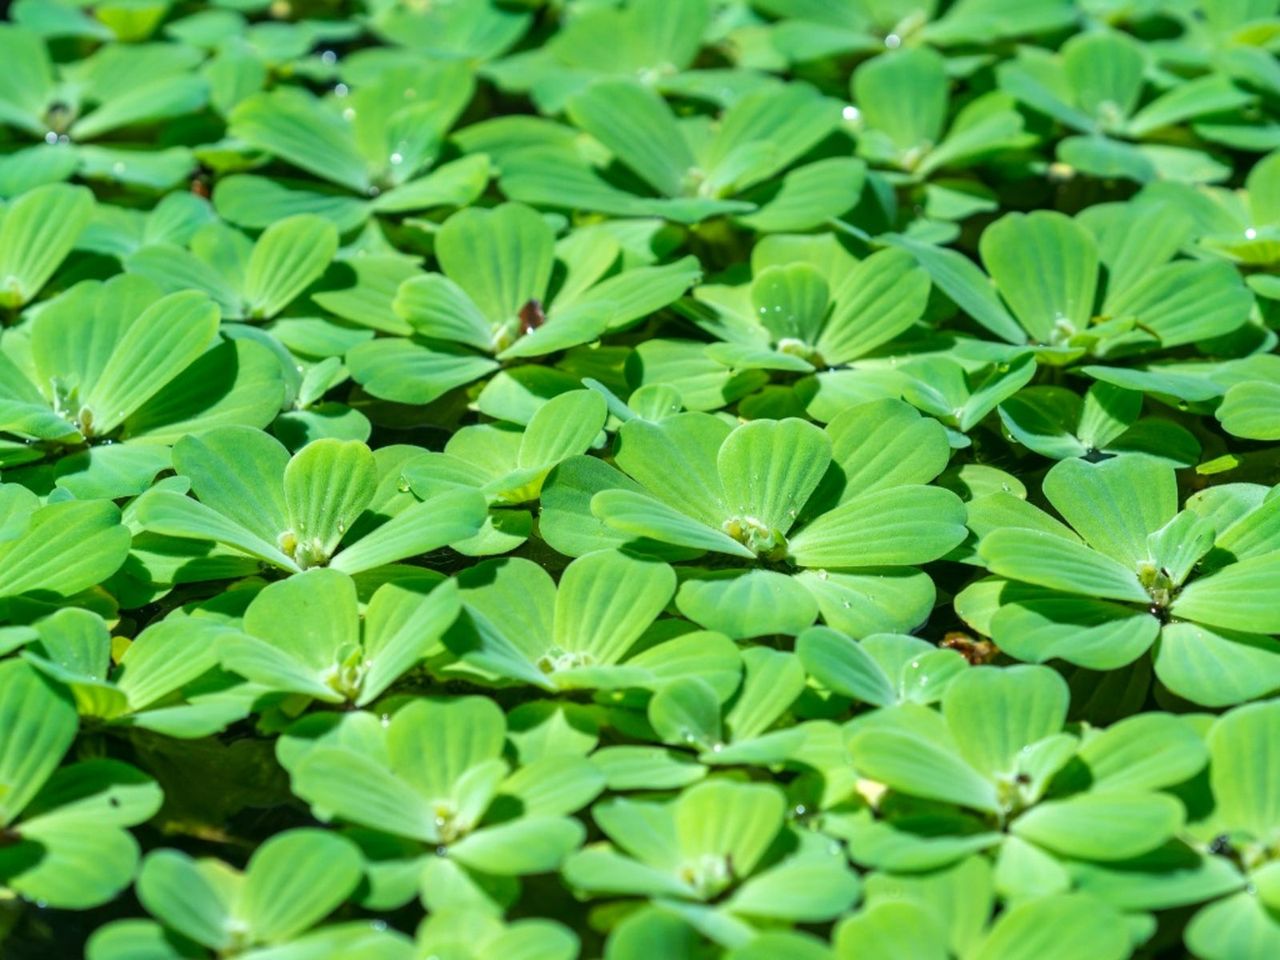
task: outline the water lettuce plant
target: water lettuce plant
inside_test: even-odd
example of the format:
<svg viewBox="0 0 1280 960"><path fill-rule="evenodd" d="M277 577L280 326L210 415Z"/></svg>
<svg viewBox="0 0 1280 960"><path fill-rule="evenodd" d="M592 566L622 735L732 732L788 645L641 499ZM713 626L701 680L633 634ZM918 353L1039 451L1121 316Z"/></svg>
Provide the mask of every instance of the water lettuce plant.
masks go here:
<svg viewBox="0 0 1280 960"><path fill-rule="evenodd" d="M1251 699L1254 691L1270 691L1277 682L1273 661L1280 622L1259 591L1280 569L1273 517L1279 503L1271 490L1257 485L1227 485L1197 494L1179 511L1175 469L1143 455L1126 454L1095 464L1079 459L1062 460L1044 476L1045 496L1068 526L1012 495L996 493L969 504L970 524L977 534L979 560L998 578L976 582L956 604L962 615L986 618L993 640L1011 655L1037 662L1057 657L1093 669L1111 669L1130 662L1155 644L1154 668L1168 689L1196 703L1220 706Z"/></svg>
<svg viewBox="0 0 1280 960"><path fill-rule="evenodd" d="M780 960L1273 960L1280 952L1280 613L1280 74L1272 0L13 0L0 21L0 955L18 960Z"/></svg>

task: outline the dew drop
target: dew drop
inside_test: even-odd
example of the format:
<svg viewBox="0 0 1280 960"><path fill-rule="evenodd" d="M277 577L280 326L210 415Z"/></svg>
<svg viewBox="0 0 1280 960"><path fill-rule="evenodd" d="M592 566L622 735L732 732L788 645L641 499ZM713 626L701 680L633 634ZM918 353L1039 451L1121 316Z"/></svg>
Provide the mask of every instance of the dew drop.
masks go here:
<svg viewBox="0 0 1280 960"><path fill-rule="evenodd" d="M348 95L349 91L349 87L344 83L339 82L333 87L333 92L336 97L344 97Z"/></svg>
<svg viewBox="0 0 1280 960"><path fill-rule="evenodd" d="M842 116L844 120L851 122L857 122L861 117L861 113L859 109L852 105L845 105L842 110Z"/></svg>
<svg viewBox="0 0 1280 960"><path fill-rule="evenodd" d="M322 52L320 59L324 64L329 65L336 63L338 58L336 52L332 50L326 50Z"/></svg>
<svg viewBox="0 0 1280 960"><path fill-rule="evenodd" d="M900 36L891 32L885 37L884 44L886 48L891 50L899 48L902 44L902 40Z"/></svg>
<svg viewBox="0 0 1280 960"><path fill-rule="evenodd" d="M398 152L395 152L390 155L390 163L393 165L399 165L404 162L402 154Z"/></svg>
<svg viewBox="0 0 1280 960"><path fill-rule="evenodd" d="M349 122L354 120L356 116L356 112L354 108L348 107L343 110L342 115L343 119Z"/></svg>
<svg viewBox="0 0 1280 960"><path fill-rule="evenodd" d="M1257 232L1255 228L1250 227L1245 230L1245 235L1246 239L1253 240L1257 238Z"/></svg>
<svg viewBox="0 0 1280 960"><path fill-rule="evenodd" d="M56 144L59 138L57 133L53 131L48 131L44 136L44 140L47 144L52 145Z"/></svg>

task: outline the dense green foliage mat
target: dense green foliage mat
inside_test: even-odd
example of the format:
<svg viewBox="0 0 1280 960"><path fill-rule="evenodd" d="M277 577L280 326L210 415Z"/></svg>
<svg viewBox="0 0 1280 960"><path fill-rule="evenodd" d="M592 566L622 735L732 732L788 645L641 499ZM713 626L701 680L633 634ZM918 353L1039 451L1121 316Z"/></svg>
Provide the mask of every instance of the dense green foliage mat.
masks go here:
<svg viewBox="0 0 1280 960"><path fill-rule="evenodd" d="M1280 67L1280 0L15 0L0 27L0 950L6 960L1123 960L1274 960L1280 956Z"/></svg>

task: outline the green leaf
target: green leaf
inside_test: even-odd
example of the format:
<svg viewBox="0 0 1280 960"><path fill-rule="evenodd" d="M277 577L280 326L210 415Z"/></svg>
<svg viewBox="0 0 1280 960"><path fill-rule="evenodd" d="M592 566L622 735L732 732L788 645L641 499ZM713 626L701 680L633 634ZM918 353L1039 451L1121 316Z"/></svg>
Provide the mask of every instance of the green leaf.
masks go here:
<svg viewBox="0 0 1280 960"><path fill-rule="evenodd" d="M454 581L446 581L425 593L422 585L410 581L387 583L375 591L366 608L364 651L367 670L355 705L363 706L379 697L388 687L426 655L457 617L460 609L459 595Z"/></svg>
<svg viewBox="0 0 1280 960"><path fill-rule="evenodd" d="M201 956L198 945L186 948L173 944L172 938L160 924L143 920L119 920L98 928L90 937L86 946L86 957L90 960L172 960L189 960Z"/></svg>
<svg viewBox="0 0 1280 960"><path fill-rule="evenodd" d="M940 290L981 325L1008 343L1021 344L1026 342L1026 334L1005 307L997 293L995 286L972 261L957 251L919 242L904 236L891 238L895 245L910 252Z"/></svg>
<svg viewBox="0 0 1280 960"><path fill-rule="evenodd" d="M471 834L450 848L450 856L470 868L499 876L514 876L549 872L557 869L566 857L584 841L586 834L585 828L573 818L531 816L483 829Z"/></svg>
<svg viewBox="0 0 1280 960"><path fill-rule="evenodd" d="M688 864L701 864L712 858L719 858L731 864L734 875L746 877L751 874L782 826L785 803L781 790L771 785L739 783L726 780L708 780L694 786L682 793L673 810L678 848L683 861Z"/></svg>
<svg viewBox="0 0 1280 960"><path fill-rule="evenodd" d="M812 493L817 487L830 462L830 442L821 430L805 421L790 418L778 421L757 421L740 426L724 440L717 457L717 466L726 504L737 516L783 534L789 530Z"/></svg>
<svg viewBox="0 0 1280 960"><path fill-rule="evenodd" d="M349 749L340 747L318 746L306 754L292 772L292 787L300 797L335 816L385 832L429 843L439 840L435 813L430 803L412 787L375 760Z"/></svg>
<svg viewBox="0 0 1280 960"><path fill-rule="evenodd" d="M267 348L249 340L238 339L215 344L192 363L175 379L145 402L124 424L124 435L137 439L144 438L157 443L175 443L187 435L200 434L217 427L232 425L265 426L282 408L285 391L279 363Z"/></svg>
<svg viewBox="0 0 1280 960"><path fill-rule="evenodd" d="M1280 643L1268 637L1225 630L1216 630L1190 623L1173 623L1162 628L1154 662L1157 677L1173 692L1198 704L1218 707L1229 706L1269 694L1280 688Z"/></svg>
<svg viewBox="0 0 1280 960"><path fill-rule="evenodd" d="M983 232L980 242L982 260L1017 319L1038 343L1048 344L1085 329L1092 317L1098 272L1098 254L1092 236L1076 222L1057 212L1037 211L1031 214L1009 213Z"/></svg>
<svg viewBox="0 0 1280 960"><path fill-rule="evenodd" d="M676 578L674 571L665 563L639 559L614 551L602 551L586 555L572 562L563 572L556 597L553 642L562 650L580 652L599 664L617 664L665 607L675 592Z"/></svg>
<svg viewBox="0 0 1280 960"><path fill-rule="evenodd" d="M330 564L335 568L353 574L431 552L447 545L457 543L475 535L483 524L488 512L484 496L477 491L464 489L445 493L404 509L379 527L340 551Z"/></svg>
<svg viewBox="0 0 1280 960"><path fill-rule="evenodd" d="M0 824L11 824L43 786L60 763L75 736L78 720L74 705L69 697L29 664L16 660L9 660L0 665L0 816Z"/></svg>
<svg viewBox="0 0 1280 960"><path fill-rule="evenodd" d="M1064 72L1073 89L1078 107L1101 119L1113 114L1125 119L1132 113L1141 95L1145 63L1142 46L1126 34L1100 30L1072 38L1063 48L1062 61Z"/></svg>
<svg viewBox="0 0 1280 960"><path fill-rule="evenodd" d="M330 558L348 530L374 499L377 485L377 470L372 452L362 442L322 439L307 445L290 460L284 472L284 499L294 546L290 553L304 566Z"/></svg>
<svg viewBox="0 0 1280 960"><path fill-rule="evenodd" d="M855 735L849 744L855 766L863 777L878 781L908 795L950 803L996 814L1000 809L995 787L945 745L935 743L904 732L883 729L865 731Z"/></svg>
<svg viewBox="0 0 1280 960"><path fill-rule="evenodd" d="M1184 938L1188 948L1207 960L1260 960L1273 954L1280 946L1280 924L1276 923L1273 914L1252 893L1240 892L1211 904L1196 914L1186 928Z"/></svg>
<svg viewBox="0 0 1280 960"><path fill-rule="evenodd" d="M244 614L244 630L251 635L266 641L295 664L308 670L308 681L298 692L322 691L325 699L334 699L333 692L323 686L323 675L340 661L344 648L358 644L358 613L355 586L348 577L332 570L316 569L266 587L250 603ZM224 665L264 684L272 683L267 676L253 669L253 660L241 660L246 652L260 662L259 645L244 648L224 643L229 655L223 658Z"/></svg>
<svg viewBox="0 0 1280 960"><path fill-rule="evenodd" d="M104 827L90 816L60 815L53 813L22 824L22 842L0 852L0 874L7 886L28 899L67 909L85 909L102 905L120 894L134 874L139 856L137 844L127 831Z"/></svg>
<svg viewBox="0 0 1280 960"><path fill-rule="evenodd" d="M138 505L135 517L145 531L171 537L214 542L227 545L245 554L292 572L301 570L292 558L284 554L271 542L261 538L237 522L228 519L221 513L199 502L166 489L155 489L148 492Z"/></svg>
<svg viewBox="0 0 1280 960"><path fill-rule="evenodd" d="M798 857L769 869L745 882L728 901L727 908L744 916L774 918L801 923L827 921L847 911L855 901L859 892L858 877L835 858L809 860Z"/></svg>
<svg viewBox="0 0 1280 960"><path fill-rule="evenodd" d="M1027 529L998 529L984 537L978 546L979 555L991 572L1053 589L1090 597L1099 597L1144 604L1150 599L1135 573L1111 558L1051 533Z"/></svg>
<svg viewBox="0 0 1280 960"><path fill-rule="evenodd" d="M837 957L841 960L892 960L904 954L923 960L947 960L949 954L944 934L934 916L920 905L910 901L886 901L871 904L865 909L841 922L835 930L834 943Z"/></svg>
<svg viewBox="0 0 1280 960"><path fill-rule="evenodd" d="M0 34L0 48L6 61L14 65L0 81L0 116L6 124L14 124L38 135L43 132L40 116L54 87L53 68L42 36L21 26L6 24Z"/></svg>
<svg viewBox="0 0 1280 960"><path fill-rule="evenodd" d="M669 107L657 93L635 81L619 80L598 80L584 92L572 98L568 105L568 114L574 123L597 139L660 194L674 197L683 193L684 181L695 162Z"/></svg>
<svg viewBox="0 0 1280 960"><path fill-rule="evenodd" d="M360 343L347 352L346 361L353 379L373 396L400 403L420 405L428 404L456 388L472 382L495 370L498 365L494 360L476 354L470 350L444 342L390 338L381 338Z"/></svg>
<svg viewBox="0 0 1280 960"><path fill-rule="evenodd" d="M522 307L531 300L544 300L554 258L554 237L551 229L539 214L524 205L510 203L488 210L470 208L453 215L441 229L436 239L436 255L445 273L461 287L492 325L514 324Z"/></svg>
<svg viewBox="0 0 1280 960"><path fill-rule="evenodd" d="M641 537L698 550L708 550L754 560L755 554L733 538L690 517L643 493L630 490L614 489L599 492L591 499L591 512L613 529L634 537Z"/></svg>
<svg viewBox="0 0 1280 960"><path fill-rule="evenodd" d="M213 860L196 861L180 851L163 849L149 854L144 861L137 882L138 897L149 912L182 935L213 949L221 949L231 944L232 908L238 894L237 880L228 868Z"/></svg>
<svg viewBox="0 0 1280 960"><path fill-rule="evenodd" d="M769 266L755 276L750 289L751 303L762 325L768 329L775 343L791 337L809 345L816 341L829 307L829 287L823 274L812 265L801 262L791 264Z"/></svg>
<svg viewBox="0 0 1280 960"><path fill-rule="evenodd" d="M933 418L923 416L906 402L895 399L883 399L853 406L836 416L825 428L832 441L833 457L843 473L844 483L841 499L846 501L857 495L907 484L926 483L938 476L952 455L945 428Z"/></svg>
<svg viewBox="0 0 1280 960"><path fill-rule="evenodd" d="M1121 863L1104 865L1079 862L1071 865L1071 877L1081 890L1126 911L1167 909L1206 901L1240 890L1245 880L1230 862L1218 856L1198 854L1183 843L1173 842L1145 856Z"/></svg>
<svg viewBox="0 0 1280 960"><path fill-rule="evenodd" d="M880 632L904 631L916 628L925 620L936 598L936 591L930 576L916 569L884 566L864 569L857 572L828 571L823 569L801 571L794 576L817 600L823 620L830 626L852 635L865 635Z"/></svg>
<svg viewBox="0 0 1280 960"><path fill-rule="evenodd" d="M741 687L725 718L730 736L735 742L761 736L781 717L805 688L804 671L798 659L792 654L760 647L744 651L743 658L746 673Z"/></svg>
<svg viewBox="0 0 1280 960"><path fill-rule="evenodd" d="M1132 662L1149 649L1161 632L1160 622L1148 612L1108 601L1057 593L1049 590L1035 590L1023 598L1004 601L989 623L992 638L1001 649L1020 660L1037 663L1059 659L1095 670L1113 670Z"/></svg>
<svg viewBox="0 0 1280 960"><path fill-rule="evenodd" d="M287 942L322 920L349 896L363 875L363 861L357 848L349 840L332 833L304 828L276 834L256 849L245 870L245 880L236 912L247 926L256 942L269 944Z"/></svg>
<svg viewBox="0 0 1280 960"><path fill-rule="evenodd" d="M1095 464L1080 460L1068 460L1054 466L1046 476L1044 486L1045 495L1067 521L1095 549L1133 569L1149 558L1148 537L1167 523L1177 510L1177 491L1173 467L1142 456L1120 456Z"/></svg>
<svg viewBox="0 0 1280 960"><path fill-rule="evenodd" d="M154 302L131 323L118 342L98 378L86 392L83 401L93 432L98 436L109 434L165 386L193 364L216 338L220 318L217 306L202 293L187 291L169 295Z"/></svg>
<svg viewBox="0 0 1280 960"><path fill-rule="evenodd" d="M1131 953L1129 933L1124 918L1105 903L1082 894L1064 894L1015 903L998 919L973 955L976 960L1122 960Z"/></svg>
<svg viewBox="0 0 1280 960"><path fill-rule="evenodd" d="M174 448L174 465L177 472L191 480L192 490L202 503L228 518L233 518L262 539L274 544L277 537L289 526L283 490L283 480L289 459L287 450L275 439L257 430L237 426L212 430L198 437L183 438Z"/></svg>
<svg viewBox="0 0 1280 960"><path fill-rule="evenodd" d="M698 931L679 917L664 910L649 908L634 912L622 920L609 936L605 951L605 960L646 960L651 957L666 956L672 957L693 956L702 942Z"/></svg>
<svg viewBox="0 0 1280 960"><path fill-rule="evenodd" d="M391 214L415 211L444 206L465 207L482 194L490 178L493 166L488 156L480 154L462 157L444 164L426 175L395 187L374 198L371 205L374 210Z"/></svg>
<svg viewBox="0 0 1280 960"><path fill-rule="evenodd" d="M675 603L682 614L702 626L736 639L776 634L793 635L813 623L818 614L818 603L794 577L772 570L723 571L688 578L682 583Z"/></svg>
<svg viewBox="0 0 1280 960"><path fill-rule="evenodd" d="M789 553L796 563L808 567L834 567L907 565L927 562L942 556L965 538L964 508L959 498L947 490L919 485L908 485L861 495L821 515L789 540Z"/></svg>
<svg viewBox="0 0 1280 960"><path fill-rule="evenodd" d="M1032 744L1060 731L1066 718L1069 698L1067 685L1058 674L1046 667L1014 666L1005 668L983 667L963 672L950 683L942 701L943 714L964 759L976 769L993 778L1012 773L1018 766L1020 757Z"/></svg>
<svg viewBox="0 0 1280 960"><path fill-rule="evenodd" d="M700 161L707 174L701 190L717 195L743 190L774 176L823 140L841 122L839 102L816 95L806 84L765 85L737 99L723 114L717 135Z"/></svg>
<svg viewBox="0 0 1280 960"><path fill-rule="evenodd" d="M661 687L649 702L648 719L663 742L675 745L691 745L703 750L710 750L721 744L723 739L720 715L721 706L713 688L694 676L676 680Z"/></svg>
<svg viewBox="0 0 1280 960"><path fill-rule="evenodd" d="M1088 793L1041 803L1016 819L1010 828L1017 836L1069 857L1102 861L1123 860L1151 851L1169 839L1181 828L1185 815L1181 802L1165 794L1110 792Z"/></svg>
<svg viewBox="0 0 1280 960"><path fill-rule="evenodd" d="M298 214L272 223L256 242L245 268L243 293L251 317L261 319L273 317L282 311L322 274L333 259L339 241L337 228L325 218L312 214Z"/></svg>
<svg viewBox="0 0 1280 960"><path fill-rule="evenodd" d="M858 264L833 291L834 309L816 344L818 351L828 365L844 364L862 356L907 330L922 317L929 296L930 282L928 274L916 264L909 254L900 250L886 249L873 254Z"/></svg>
<svg viewBox="0 0 1280 960"><path fill-rule="evenodd" d="M178 76L156 79L103 102L90 113L75 121L68 132L78 140L90 140L122 128L147 124L200 111L208 98L208 88L203 78L195 76Z"/></svg>
<svg viewBox="0 0 1280 960"><path fill-rule="evenodd" d="M31 509L29 521L0 543L0 597L13 596L32 591L68 596L98 584L118 570L128 554L131 539L129 530L121 525L119 509L108 500L60 501Z"/></svg>
<svg viewBox="0 0 1280 960"><path fill-rule="evenodd" d="M1280 553L1273 553L1236 562L1209 576L1189 583L1176 598L1169 609L1174 615L1214 627L1265 634L1280 633L1280 611L1266 601L1267 590L1280 574Z"/></svg>
<svg viewBox="0 0 1280 960"><path fill-rule="evenodd" d="M356 146L349 126L338 114L304 91L294 87L281 87L270 92L257 94L242 101L231 114L228 133L253 147L278 157L308 172L362 194L368 192L371 184L365 161Z"/></svg>
<svg viewBox="0 0 1280 960"><path fill-rule="evenodd" d="M1189 724L1171 715L1154 713L1131 716L1086 739L1078 755L1088 767L1092 779L1091 790L1150 790L1172 786L1186 780L1201 770L1208 760L1208 754L1201 738Z"/></svg>
<svg viewBox="0 0 1280 960"><path fill-rule="evenodd" d="M723 422L708 415L691 413L673 416L656 423L637 419L625 423L618 432L619 442L615 455L616 464L633 477L652 495L674 508L708 524L718 526L726 517L723 492L716 461L718 449L731 432Z"/></svg>
<svg viewBox="0 0 1280 960"><path fill-rule="evenodd" d="M1120 295L1108 300L1107 307L1112 316L1138 318L1147 332L1156 335L1165 348L1184 345L1228 334L1247 323L1254 299L1236 271L1226 263L1199 263L1177 262L1152 271Z"/></svg>
<svg viewBox="0 0 1280 960"><path fill-rule="evenodd" d="M892 146L898 164L909 169L913 165L908 158L941 141L948 107L948 85L944 59L927 47L894 52L868 60L854 73L852 84L853 100L861 110L864 123L872 134L884 136Z"/></svg>
<svg viewBox="0 0 1280 960"><path fill-rule="evenodd" d="M298 181L268 178L242 174L233 174L218 179L213 194L213 202L218 214L228 222L249 229L265 229L282 219L304 214L312 214L327 218L343 233L356 229L367 220L370 210L369 201L352 196L341 188L315 183L302 184Z"/></svg>
<svg viewBox="0 0 1280 960"><path fill-rule="evenodd" d="M896 701L897 689L873 657L858 643L830 628L818 626L804 630L796 639L796 652L808 675L834 693L877 706L888 706Z"/></svg>
<svg viewBox="0 0 1280 960"><path fill-rule="evenodd" d="M1272 788L1274 772L1280 765L1280 740L1277 736L1275 723L1280 707L1275 701L1242 707L1230 712L1215 722L1208 735L1208 745L1211 759L1210 774L1219 820L1228 828L1242 830L1256 838L1272 837L1280 818L1280 800Z"/></svg>
<svg viewBox="0 0 1280 960"><path fill-rule="evenodd" d="M1261 381L1251 381L1231 385L1214 415L1229 434L1246 439L1267 441L1280 439L1280 414L1276 414L1280 406L1280 385Z"/></svg>
<svg viewBox="0 0 1280 960"><path fill-rule="evenodd" d="M0 307L17 308L34 299L72 249L91 217L94 209L94 197L86 187L59 184L47 184L28 191L6 205L0 215Z"/></svg>
<svg viewBox="0 0 1280 960"><path fill-rule="evenodd" d="M427 337L463 343L481 350L491 350L494 340L494 332L490 321L454 281L440 274L413 275L400 284L394 295L393 310L413 329Z"/></svg>
<svg viewBox="0 0 1280 960"><path fill-rule="evenodd" d="M521 440L517 461L518 467L547 469L568 457L585 453L604 426L607 415L607 408L603 397L594 390L575 390L563 393L547 401L531 419Z"/></svg>
<svg viewBox="0 0 1280 960"><path fill-rule="evenodd" d="M756 211L738 217L739 222L759 232L768 233L811 230L822 225L831 217L842 215L856 204L862 191L866 174L866 166L860 159L847 157L831 157L798 167L783 175L779 191Z"/></svg>

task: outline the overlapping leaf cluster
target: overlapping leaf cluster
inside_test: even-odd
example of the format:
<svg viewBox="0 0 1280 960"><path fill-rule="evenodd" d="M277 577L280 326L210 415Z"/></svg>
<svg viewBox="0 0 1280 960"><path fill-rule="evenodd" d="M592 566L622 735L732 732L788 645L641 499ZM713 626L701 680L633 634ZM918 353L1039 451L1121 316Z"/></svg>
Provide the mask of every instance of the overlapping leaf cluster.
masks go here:
<svg viewBox="0 0 1280 960"><path fill-rule="evenodd" d="M1270 959L1280 955L1280 84L1277 0L15 0L0 28L0 940L5 956L102 960L572 960L877 960Z"/></svg>

